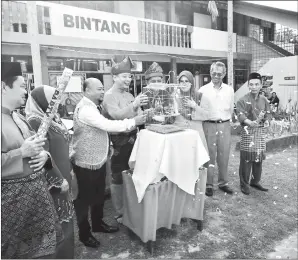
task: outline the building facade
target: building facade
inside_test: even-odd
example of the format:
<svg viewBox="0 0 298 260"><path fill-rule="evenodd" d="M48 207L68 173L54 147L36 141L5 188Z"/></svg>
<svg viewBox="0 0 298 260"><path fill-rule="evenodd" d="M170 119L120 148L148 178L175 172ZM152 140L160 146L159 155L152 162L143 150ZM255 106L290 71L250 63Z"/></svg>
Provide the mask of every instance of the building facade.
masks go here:
<svg viewBox="0 0 298 260"><path fill-rule="evenodd" d="M36 86L43 84L55 86L65 66L73 69L77 81L72 84L81 84L84 79L90 77L100 78L107 90L112 85L111 66L110 60L116 54L123 54L130 55L134 62L132 92L136 95L145 84L143 73L154 60L162 66L167 80L175 81L175 77L184 69L190 70L195 76L197 87L210 82L209 69L211 63L218 60L227 63L228 42L227 21L227 1L217 1L219 17L213 22L207 9L208 1L36 1L2 1L2 60L13 61L21 61L26 67L28 81L34 82ZM235 91L247 81L248 74L252 71L257 71L272 58L297 55L297 24L296 13L234 1L233 29L234 87Z"/></svg>

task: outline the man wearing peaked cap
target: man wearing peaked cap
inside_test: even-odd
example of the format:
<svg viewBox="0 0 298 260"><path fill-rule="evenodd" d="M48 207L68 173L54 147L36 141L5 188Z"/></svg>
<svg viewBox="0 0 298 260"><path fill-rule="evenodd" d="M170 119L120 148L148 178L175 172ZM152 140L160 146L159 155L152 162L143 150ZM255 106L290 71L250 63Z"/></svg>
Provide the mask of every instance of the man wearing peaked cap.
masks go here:
<svg viewBox="0 0 298 260"><path fill-rule="evenodd" d="M109 119L118 120L129 119L134 117L137 115L142 113L141 106L148 104L148 99L146 95L141 94L135 98L127 91L131 82L131 74L132 62L129 56L117 56L112 59L112 72L114 84L105 94L103 104L105 110ZM131 154L136 137L137 130L135 127L133 130L122 133L110 133L111 140L114 150L111 160L111 169L112 173L111 184L111 194L114 207L118 215L116 218L120 223L122 219L123 209L122 191L123 187L122 175L122 171L129 169L128 163L130 155Z"/></svg>
<svg viewBox="0 0 298 260"><path fill-rule="evenodd" d="M163 71L159 64L155 62L154 61L145 73L145 78L147 82L147 86L148 85L151 83L161 83L163 80L164 74L163 76Z"/></svg>
<svg viewBox="0 0 298 260"><path fill-rule="evenodd" d="M250 92L241 98L237 103L237 115L242 127L240 145L240 159L239 174L241 191L246 195L250 194L250 186L262 191L268 191L268 189L264 188L259 183L261 179L262 167L262 162L265 158L265 153L266 147L264 125L268 124L268 119L270 115L270 106L268 101L265 96L259 94L262 87L262 78L260 74L254 72L249 75L248 86Z"/></svg>

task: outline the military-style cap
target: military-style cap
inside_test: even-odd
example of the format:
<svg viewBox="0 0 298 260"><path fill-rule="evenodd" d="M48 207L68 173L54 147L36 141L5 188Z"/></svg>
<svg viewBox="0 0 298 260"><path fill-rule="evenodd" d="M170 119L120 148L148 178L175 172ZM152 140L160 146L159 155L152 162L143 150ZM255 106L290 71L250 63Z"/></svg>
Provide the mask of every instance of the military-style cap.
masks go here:
<svg viewBox="0 0 298 260"><path fill-rule="evenodd" d="M254 73L250 73L248 79L249 80L254 79L258 79L262 81L262 77L259 73L253 72Z"/></svg>
<svg viewBox="0 0 298 260"><path fill-rule="evenodd" d="M1 62L1 80L3 81L11 77L18 76L22 76L22 72L21 65L19 62Z"/></svg>
<svg viewBox="0 0 298 260"><path fill-rule="evenodd" d="M147 80L153 77L160 76L158 77L163 77L163 71L159 64L155 62L154 61L145 73L145 79Z"/></svg>
<svg viewBox="0 0 298 260"><path fill-rule="evenodd" d="M133 64L131 58L127 56L119 55L117 56L115 56L112 60L111 58L112 66L111 72L113 75L117 75L123 73L131 73L131 69L133 66Z"/></svg>

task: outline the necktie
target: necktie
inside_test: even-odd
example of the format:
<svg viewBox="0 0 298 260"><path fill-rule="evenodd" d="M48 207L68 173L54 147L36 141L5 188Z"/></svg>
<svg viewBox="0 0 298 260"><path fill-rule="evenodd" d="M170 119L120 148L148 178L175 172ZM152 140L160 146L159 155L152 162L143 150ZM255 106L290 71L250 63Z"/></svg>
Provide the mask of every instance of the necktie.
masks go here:
<svg viewBox="0 0 298 260"><path fill-rule="evenodd" d="M32 135L30 131L29 127L20 117L16 112L12 112L12 118L20 130L24 138L25 139L29 138L31 135L32 137Z"/></svg>
<svg viewBox="0 0 298 260"><path fill-rule="evenodd" d="M97 108L98 109L101 114L102 112L102 106L100 105L98 105Z"/></svg>

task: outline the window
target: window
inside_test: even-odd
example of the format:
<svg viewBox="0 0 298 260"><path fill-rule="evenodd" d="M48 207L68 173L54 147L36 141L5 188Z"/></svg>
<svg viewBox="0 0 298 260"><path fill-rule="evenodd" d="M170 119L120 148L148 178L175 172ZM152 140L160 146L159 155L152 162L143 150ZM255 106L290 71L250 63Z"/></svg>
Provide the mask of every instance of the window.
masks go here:
<svg viewBox="0 0 298 260"><path fill-rule="evenodd" d="M23 24L22 22L21 26L22 30L23 33L27 33L27 24Z"/></svg>
<svg viewBox="0 0 298 260"><path fill-rule="evenodd" d="M62 71L60 70L62 70L64 66L63 67L64 62L63 64L63 59L55 58L48 58L47 61L48 70Z"/></svg>
<svg viewBox="0 0 298 260"><path fill-rule="evenodd" d="M13 25L13 31L15 32L19 32L19 25L20 24L16 23L11 24Z"/></svg>
<svg viewBox="0 0 298 260"><path fill-rule="evenodd" d="M44 7L44 16L46 17L50 17L49 12L49 7Z"/></svg>
<svg viewBox="0 0 298 260"><path fill-rule="evenodd" d="M193 14L192 7L191 3L187 2L185 3L181 1L177 1L175 5L176 21L178 24L189 25L193 26Z"/></svg>
<svg viewBox="0 0 298 260"><path fill-rule="evenodd" d="M145 10L146 10L145 14L145 18L155 20L167 22L167 2L165 1L145 1Z"/></svg>
<svg viewBox="0 0 298 260"><path fill-rule="evenodd" d="M51 26L49 22L45 22L45 29L46 35L51 35Z"/></svg>
<svg viewBox="0 0 298 260"><path fill-rule="evenodd" d="M83 63L83 71L98 71L98 62L94 60L83 60L82 65Z"/></svg>

